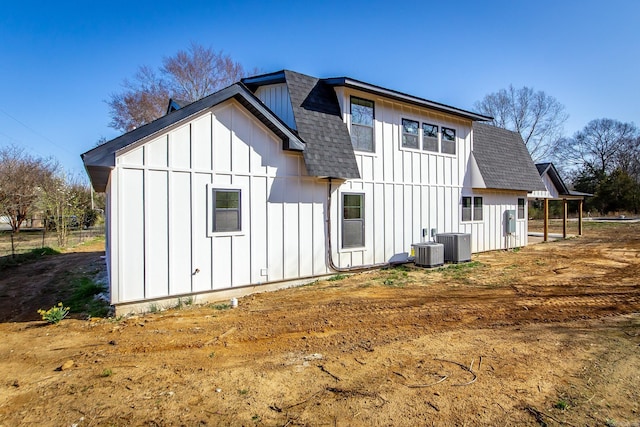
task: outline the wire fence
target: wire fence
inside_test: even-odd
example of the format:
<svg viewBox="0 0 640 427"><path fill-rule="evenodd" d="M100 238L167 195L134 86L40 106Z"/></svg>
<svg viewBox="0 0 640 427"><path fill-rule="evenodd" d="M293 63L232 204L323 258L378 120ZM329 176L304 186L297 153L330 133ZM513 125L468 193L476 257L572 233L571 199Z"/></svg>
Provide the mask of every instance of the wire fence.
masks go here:
<svg viewBox="0 0 640 427"><path fill-rule="evenodd" d="M28 252L45 247L57 248L58 244L55 231L50 231L40 228L25 228L14 234L10 230L0 231L0 257L16 255ZM104 236L104 225L100 225L84 229L71 230L67 239L67 247L72 247L99 236Z"/></svg>

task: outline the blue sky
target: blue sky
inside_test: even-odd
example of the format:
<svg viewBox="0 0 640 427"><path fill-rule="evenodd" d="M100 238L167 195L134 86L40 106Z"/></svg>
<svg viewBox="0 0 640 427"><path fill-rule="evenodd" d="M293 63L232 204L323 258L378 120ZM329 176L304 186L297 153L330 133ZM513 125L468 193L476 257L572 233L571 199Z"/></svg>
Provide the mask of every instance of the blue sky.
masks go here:
<svg viewBox="0 0 640 427"><path fill-rule="evenodd" d="M23 0L19 2L1 2L0 12L0 146L15 144L38 156L54 156L71 173L84 174L80 154L92 148L101 136L111 140L119 134L108 126L110 113L104 100L121 89L122 79L131 78L140 65L159 66L161 60L194 42L226 52L249 69L271 72L285 68L319 77L346 76L465 109L473 109L473 104L485 95L512 84L542 90L564 104L570 117L564 129L569 136L593 119L606 117L640 124L640 2L632 0L593 1L589 0L388 2L380 1L216 1L190 2L160 1L61 2Z"/></svg>

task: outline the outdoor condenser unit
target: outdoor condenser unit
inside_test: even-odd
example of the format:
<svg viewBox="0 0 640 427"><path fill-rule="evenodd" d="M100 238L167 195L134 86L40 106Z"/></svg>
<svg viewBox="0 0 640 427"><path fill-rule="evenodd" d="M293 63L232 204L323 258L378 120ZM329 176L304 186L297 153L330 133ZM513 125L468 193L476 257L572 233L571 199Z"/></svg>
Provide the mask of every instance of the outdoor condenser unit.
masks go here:
<svg viewBox="0 0 640 427"><path fill-rule="evenodd" d="M434 242L428 242L424 243L412 244L414 255L414 262L416 266L431 267L440 266L444 264L444 247L442 244Z"/></svg>
<svg viewBox="0 0 640 427"><path fill-rule="evenodd" d="M471 260L471 235L464 233L443 233L439 234L436 234L436 242L444 244L444 260L448 262L458 263L461 262L466 262Z"/></svg>

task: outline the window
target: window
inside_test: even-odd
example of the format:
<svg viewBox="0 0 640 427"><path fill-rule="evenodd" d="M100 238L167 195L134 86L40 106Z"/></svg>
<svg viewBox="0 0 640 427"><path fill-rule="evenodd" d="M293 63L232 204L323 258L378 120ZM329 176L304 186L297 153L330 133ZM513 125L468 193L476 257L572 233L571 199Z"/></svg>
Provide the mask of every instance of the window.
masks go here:
<svg viewBox="0 0 640 427"><path fill-rule="evenodd" d="M419 122L417 121L406 119L402 119L402 146L406 148L410 148L419 149Z"/></svg>
<svg viewBox="0 0 640 427"><path fill-rule="evenodd" d="M526 202L524 198L518 198L518 202L517 217L519 219L524 219L525 217L525 210Z"/></svg>
<svg viewBox="0 0 640 427"><path fill-rule="evenodd" d="M471 202L472 198L470 197L462 197L462 221L471 221L472 219L472 209Z"/></svg>
<svg viewBox="0 0 640 427"><path fill-rule="evenodd" d="M447 154L456 154L456 131L450 128L442 127L441 130L442 133L441 152Z"/></svg>
<svg viewBox="0 0 640 427"><path fill-rule="evenodd" d="M483 219L483 197L468 197L464 196L466 197L462 197L462 221L479 221Z"/></svg>
<svg viewBox="0 0 640 427"><path fill-rule="evenodd" d="M352 144L355 150L373 152L375 151L374 140L374 102L356 97L351 97L351 138Z"/></svg>
<svg viewBox="0 0 640 427"><path fill-rule="evenodd" d="M474 197L473 210L473 219L474 221L478 221L483 219L483 201L482 197Z"/></svg>
<svg viewBox="0 0 640 427"><path fill-rule="evenodd" d="M343 210L342 233L342 248L360 247L364 246L364 194L350 194L343 194Z"/></svg>
<svg viewBox="0 0 640 427"><path fill-rule="evenodd" d="M219 189L215 188L212 190L213 210L212 232L220 232L241 231L240 199L241 191L232 189Z"/></svg>
<svg viewBox="0 0 640 427"><path fill-rule="evenodd" d="M422 123L423 137L423 150L435 152L438 152L438 126L426 123Z"/></svg>

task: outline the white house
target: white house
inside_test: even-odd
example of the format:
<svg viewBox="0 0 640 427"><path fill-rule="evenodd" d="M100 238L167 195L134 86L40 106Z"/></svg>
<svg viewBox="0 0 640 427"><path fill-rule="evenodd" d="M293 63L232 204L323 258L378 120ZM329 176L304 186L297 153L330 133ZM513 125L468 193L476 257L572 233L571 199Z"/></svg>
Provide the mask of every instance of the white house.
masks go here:
<svg viewBox="0 0 640 427"><path fill-rule="evenodd" d="M545 188L519 134L480 123L489 117L347 78L318 79L287 70L245 79L187 106L172 102L167 115L81 155L95 190L107 192L107 256L112 302L121 311L144 309L148 304L194 295L200 300L219 299L254 291L286 286L339 271L381 265L406 258L412 243L421 242L423 229L471 234L472 252L527 245L527 194ZM517 212L515 233L505 231L506 212Z"/></svg>

